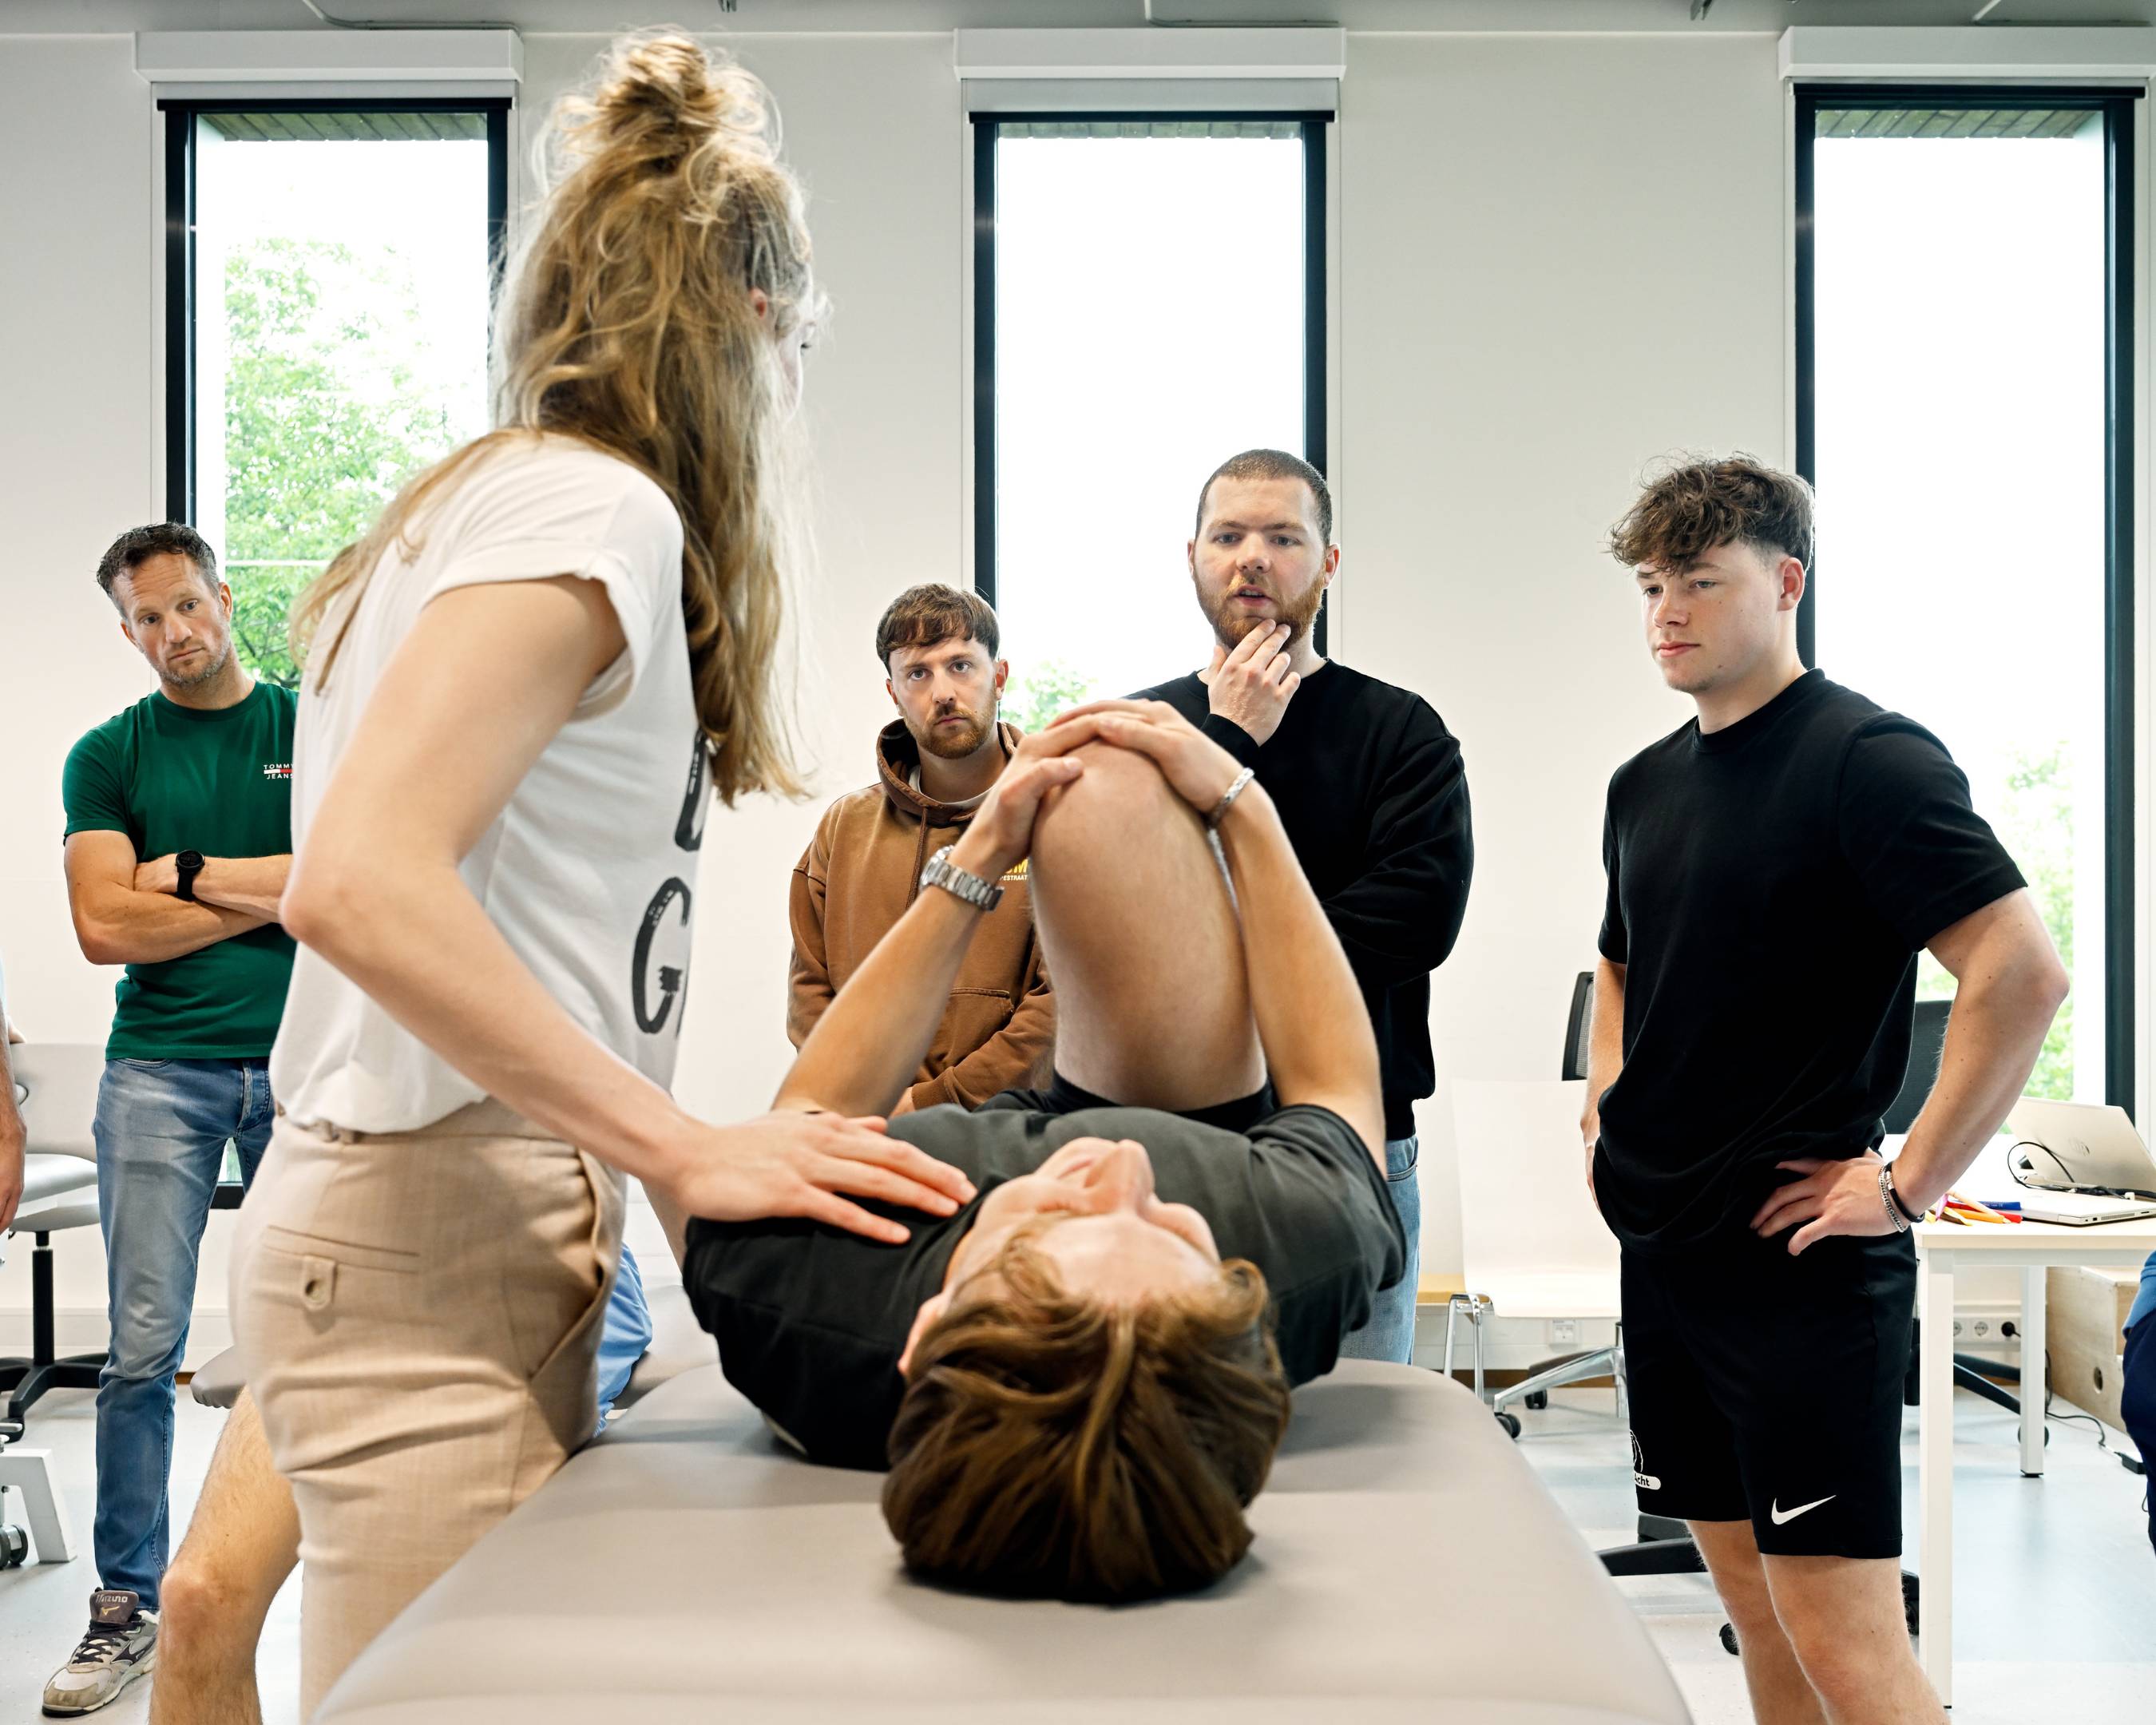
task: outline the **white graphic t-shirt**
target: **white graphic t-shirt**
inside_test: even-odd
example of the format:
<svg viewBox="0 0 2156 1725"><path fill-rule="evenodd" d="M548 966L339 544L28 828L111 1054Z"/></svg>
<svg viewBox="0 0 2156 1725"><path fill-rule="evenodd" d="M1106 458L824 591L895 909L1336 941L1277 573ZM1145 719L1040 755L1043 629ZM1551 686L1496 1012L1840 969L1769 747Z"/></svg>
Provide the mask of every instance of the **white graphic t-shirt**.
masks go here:
<svg viewBox="0 0 2156 1725"><path fill-rule="evenodd" d="M695 855L701 842L706 783L680 601L683 533L676 511L661 489L635 468L578 441L552 437L490 451L415 524L416 551L393 543L366 584L325 690L302 687L295 750L291 812L295 854L303 854L314 814L385 668L432 598L459 587L574 575L603 583L626 637L626 649L599 675L460 865L463 879L521 960L581 1027L662 1086L670 1086L685 999ZM417 1130L485 1096L317 954L300 947L270 1065L273 1091L293 1119L372 1132ZM320 639L333 638L334 613Z"/></svg>

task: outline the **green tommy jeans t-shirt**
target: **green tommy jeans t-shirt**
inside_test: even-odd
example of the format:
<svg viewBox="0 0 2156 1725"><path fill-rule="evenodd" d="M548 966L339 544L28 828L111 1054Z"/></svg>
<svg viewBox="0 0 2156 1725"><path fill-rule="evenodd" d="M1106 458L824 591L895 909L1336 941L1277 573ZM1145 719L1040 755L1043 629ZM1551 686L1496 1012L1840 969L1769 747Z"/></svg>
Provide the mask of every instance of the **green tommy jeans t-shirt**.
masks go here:
<svg viewBox="0 0 2156 1725"><path fill-rule="evenodd" d="M154 693L86 733L70 751L62 775L66 834L110 830L127 835L142 862L191 849L210 857L244 858L284 855L291 850L290 780L296 694L259 680L248 697L228 709L198 711ZM107 1059L259 1059L268 1056L278 1031L293 960L294 943L280 926L267 925L163 963L129 964L116 991L116 1011L106 1050Z"/></svg>

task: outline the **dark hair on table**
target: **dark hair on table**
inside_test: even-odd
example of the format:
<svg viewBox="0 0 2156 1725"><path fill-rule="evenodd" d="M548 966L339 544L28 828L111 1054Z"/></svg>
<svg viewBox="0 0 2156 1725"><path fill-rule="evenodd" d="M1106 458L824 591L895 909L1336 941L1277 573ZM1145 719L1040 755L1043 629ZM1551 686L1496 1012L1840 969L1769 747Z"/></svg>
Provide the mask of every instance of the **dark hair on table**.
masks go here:
<svg viewBox="0 0 2156 1725"><path fill-rule="evenodd" d="M131 528L118 536L100 558L96 572L97 584L110 598L116 582L158 555L179 555L188 558L203 580L214 588L218 580L217 557L207 541L190 526L174 522L161 522Z"/></svg>
<svg viewBox="0 0 2156 1725"><path fill-rule="evenodd" d="M1814 555L1814 493L1803 478L1775 470L1741 452L1721 459L1683 459L1648 479L1642 494L1610 531L1609 552L1625 567L1684 572L1707 552L1724 543L1742 542L1766 556L1791 556L1810 570Z"/></svg>
<svg viewBox="0 0 2156 1725"><path fill-rule="evenodd" d="M1206 502L1214 485L1222 479L1242 480L1299 480L1310 489L1314 501L1320 541L1327 547L1332 543L1333 510L1329 488L1323 476L1312 464L1286 452L1270 449L1253 449L1232 456L1209 475L1201 490L1198 503L1194 534L1203 535Z"/></svg>
<svg viewBox="0 0 2156 1725"><path fill-rule="evenodd" d="M909 588L895 599L880 620L876 633L877 661L888 670L891 653L901 647L927 649L948 640L977 640L991 660L996 658L1000 644L999 622L993 608L976 593L935 583Z"/></svg>
<svg viewBox="0 0 2156 1725"><path fill-rule="evenodd" d="M1000 1292L950 1312L921 1337L891 1437L882 1509L909 1568L924 1579L999 1595L1098 1602L1131 1601L1187 1591L1218 1580L1245 1555L1253 1538L1243 1512L1263 1486L1289 1420L1290 1395L1266 1314L1268 1295L1262 1273L1245 1260L1223 1264L1218 1281L1198 1294L1122 1306L1081 1298L1064 1291L1049 1262L1019 1239L992 1266Z"/></svg>

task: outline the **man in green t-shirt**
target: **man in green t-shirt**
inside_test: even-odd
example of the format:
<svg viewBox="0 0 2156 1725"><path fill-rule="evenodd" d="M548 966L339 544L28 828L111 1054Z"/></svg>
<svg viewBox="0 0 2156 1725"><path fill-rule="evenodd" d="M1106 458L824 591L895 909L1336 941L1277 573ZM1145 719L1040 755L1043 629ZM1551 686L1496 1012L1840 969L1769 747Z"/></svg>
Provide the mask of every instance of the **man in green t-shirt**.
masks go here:
<svg viewBox="0 0 2156 1725"><path fill-rule="evenodd" d="M65 867L73 921L84 954L96 964L124 964L95 1123L100 1217L107 1253L110 1345L97 1398L97 1501L94 1538L100 1586L92 1595L90 1630L44 1693L47 1716L74 1717L105 1707L155 1662L158 1590L168 1553L168 1481L176 1375L188 1335L200 1243L228 1142L237 1147L243 1181L252 1180L273 1123L267 1061L280 1020L294 947L276 920L290 860L290 793L295 696L253 677L232 653L230 595L208 544L188 526L160 523L123 533L100 562L98 583L120 612L121 634L158 674L159 690L84 735L64 768Z"/></svg>

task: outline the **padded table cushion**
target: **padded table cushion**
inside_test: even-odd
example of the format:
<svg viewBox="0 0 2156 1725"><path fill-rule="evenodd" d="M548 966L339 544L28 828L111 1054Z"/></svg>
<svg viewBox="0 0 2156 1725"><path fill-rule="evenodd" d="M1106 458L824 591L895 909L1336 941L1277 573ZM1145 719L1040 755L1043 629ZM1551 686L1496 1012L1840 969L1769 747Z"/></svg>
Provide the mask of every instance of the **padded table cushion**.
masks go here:
<svg viewBox="0 0 2156 1725"><path fill-rule="evenodd" d="M424 1594L348 1671L317 1714L317 1725L468 1725L474 1717L578 1725L597 1719L727 1725L1303 1725L1312 1720L1486 1722L1486 1725L1680 1725L1689 1715L1645 1631L1489 1412L1449 1380L1406 1367L1348 1363L1296 1394L1295 1420L1270 1484L1251 1510L1256 1544L1236 1572L1205 1593L1139 1606L1107 1608L964 1597L910 1580L877 1509L880 1476L816 1467L777 1450L758 1417L710 1365L675 1378L569 1464Z"/></svg>
<svg viewBox="0 0 2156 1725"><path fill-rule="evenodd" d="M243 1359L237 1347L228 1347L212 1357L192 1373L189 1385L192 1399L200 1405L228 1410L234 1405L246 1385Z"/></svg>

